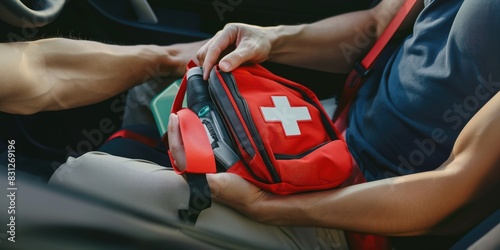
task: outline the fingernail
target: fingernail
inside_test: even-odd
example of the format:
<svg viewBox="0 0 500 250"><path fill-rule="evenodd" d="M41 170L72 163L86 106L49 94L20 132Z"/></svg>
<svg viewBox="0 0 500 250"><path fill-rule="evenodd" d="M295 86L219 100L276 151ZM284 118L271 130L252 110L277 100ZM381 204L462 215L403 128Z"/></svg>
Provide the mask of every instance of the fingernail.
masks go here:
<svg viewBox="0 0 500 250"><path fill-rule="evenodd" d="M224 71L229 71L231 65L227 62L225 61L219 63L219 67Z"/></svg>
<svg viewBox="0 0 500 250"><path fill-rule="evenodd" d="M176 121L177 123L176 116L176 115L172 113L173 114L170 114L169 120L172 125L175 125Z"/></svg>

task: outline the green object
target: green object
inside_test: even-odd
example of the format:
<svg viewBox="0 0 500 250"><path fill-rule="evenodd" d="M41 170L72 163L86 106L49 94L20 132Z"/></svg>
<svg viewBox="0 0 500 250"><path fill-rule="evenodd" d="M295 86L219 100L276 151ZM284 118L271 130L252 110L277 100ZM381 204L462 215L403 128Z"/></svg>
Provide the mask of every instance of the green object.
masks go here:
<svg viewBox="0 0 500 250"><path fill-rule="evenodd" d="M180 79L175 81L164 90L152 99L150 106L161 136L166 133L170 115L173 103L177 94L182 79ZM184 97L183 107L187 106Z"/></svg>

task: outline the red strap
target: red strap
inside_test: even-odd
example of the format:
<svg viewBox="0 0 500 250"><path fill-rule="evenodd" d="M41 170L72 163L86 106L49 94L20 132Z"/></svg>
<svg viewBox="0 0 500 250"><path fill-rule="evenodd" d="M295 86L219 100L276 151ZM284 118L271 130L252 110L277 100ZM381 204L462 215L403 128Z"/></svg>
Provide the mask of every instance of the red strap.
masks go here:
<svg viewBox="0 0 500 250"><path fill-rule="evenodd" d="M361 62L361 66L365 69L369 69L393 36L401 25L404 20L411 10L416 4L418 0L407 0L395 16L388 25L384 31L371 49Z"/></svg>
<svg viewBox="0 0 500 250"><path fill-rule="evenodd" d="M187 85L186 73L179 87L178 92L174 100L172 107L171 113L175 113L176 112L182 108L182 104L185 96ZM189 70L189 69L197 66L195 62L191 60L187 65L187 70Z"/></svg>
<svg viewBox="0 0 500 250"><path fill-rule="evenodd" d="M417 0L407 0L392 20L371 49L358 65L354 65L356 69L352 70L345 83L339 104L335 113L333 120L339 131L345 130L347 126L347 122L346 120L348 111L351 103L362 85L365 73L369 71L373 64L400 26L413 7L417 4Z"/></svg>
<svg viewBox="0 0 500 250"><path fill-rule="evenodd" d="M171 156L170 158L175 171L179 174L188 173L199 174L212 173L216 173L216 167L214 154L212 148L208 139L206 131L198 116L192 111L188 109L182 109L177 112L179 119L179 126L186 157L186 169L182 170L178 169L177 166L173 163L173 159Z"/></svg>
<svg viewBox="0 0 500 250"><path fill-rule="evenodd" d="M354 97L361 86L362 77L358 74L356 70L351 71L351 72L346 80L346 83L343 89L338 106L335 112L333 119L336 127L341 133L346 130L347 126L347 116L350 105Z"/></svg>
<svg viewBox="0 0 500 250"><path fill-rule="evenodd" d="M159 144L159 140L148 137L145 136L134 132L129 130L124 129L116 132L109 137L106 141L107 142L117 138L125 138L133 140L154 148L155 147Z"/></svg>

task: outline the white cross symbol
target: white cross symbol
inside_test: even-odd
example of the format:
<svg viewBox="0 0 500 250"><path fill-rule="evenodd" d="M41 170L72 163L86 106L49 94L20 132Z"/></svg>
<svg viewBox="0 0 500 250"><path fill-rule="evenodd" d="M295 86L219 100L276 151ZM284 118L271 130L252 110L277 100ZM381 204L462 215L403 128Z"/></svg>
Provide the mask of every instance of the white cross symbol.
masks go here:
<svg viewBox="0 0 500 250"><path fill-rule="evenodd" d="M298 121L310 121L311 117L307 107L291 107L288 98L285 96L271 96L273 102L276 107L261 107L261 111L263 115L266 122L281 122L283 128L286 136L300 135L301 133L298 123Z"/></svg>

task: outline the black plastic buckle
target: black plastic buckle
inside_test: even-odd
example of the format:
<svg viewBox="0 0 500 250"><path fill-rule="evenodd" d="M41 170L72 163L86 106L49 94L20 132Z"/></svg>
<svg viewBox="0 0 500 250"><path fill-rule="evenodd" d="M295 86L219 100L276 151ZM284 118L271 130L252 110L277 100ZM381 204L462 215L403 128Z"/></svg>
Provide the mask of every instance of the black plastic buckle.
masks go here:
<svg viewBox="0 0 500 250"><path fill-rule="evenodd" d="M354 64L354 68L360 77L364 78L365 77L369 74L370 74L371 70L371 68L367 69L364 68L359 61Z"/></svg>
<svg viewBox="0 0 500 250"><path fill-rule="evenodd" d="M347 86L350 88L352 88L357 85L361 82L363 78L370 74L371 70L371 68L367 69L364 68L358 60L353 66L354 71L356 71L357 75L357 77L355 74L354 78L351 79ZM353 74L353 72L350 73Z"/></svg>

